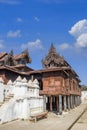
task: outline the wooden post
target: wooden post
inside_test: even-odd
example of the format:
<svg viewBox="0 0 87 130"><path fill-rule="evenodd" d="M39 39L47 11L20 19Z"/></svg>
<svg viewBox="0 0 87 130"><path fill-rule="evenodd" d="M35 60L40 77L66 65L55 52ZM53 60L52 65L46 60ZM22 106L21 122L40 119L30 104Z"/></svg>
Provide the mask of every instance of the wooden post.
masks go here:
<svg viewBox="0 0 87 130"><path fill-rule="evenodd" d="M68 96L68 108L70 111L70 96Z"/></svg>
<svg viewBox="0 0 87 130"><path fill-rule="evenodd" d="M75 107L77 107L77 96L75 96Z"/></svg>
<svg viewBox="0 0 87 130"><path fill-rule="evenodd" d="M64 111L66 111L66 94L64 97Z"/></svg>
<svg viewBox="0 0 87 130"><path fill-rule="evenodd" d="M77 107L79 104L79 96L77 96Z"/></svg>
<svg viewBox="0 0 87 130"><path fill-rule="evenodd" d="M70 95L70 107L72 110L72 95Z"/></svg>
<svg viewBox="0 0 87 130"><path fill-rule="evenodd" d="M56 97L56 107L58 113L58 97Z"/></svg>
<svg viewBox="0 0 87 130"><path fill-rule="evenodd" d="M74 109L74 94L72 97L72 105Z"/></svg>
<svg viewBox="0 0 87 130"><path fill-rule="evenodd" d="M52 96L50 96L50 111L52 111Z"/></svg>
<svg viewBox="0 0 87 130"><path fill-rule="evenodd" d="M81 103L81 96L79 96L79 106Z"/></svg>
<svg viewBox="0 0 87 130"><path fill-rule="evenodd" d="M42 96L44 97L44 104L43 102L44 111L46 111L46 95Z"/></svg>
<svg viewBox="0 0 87 130"><path fill-rule="evenodd" d="M62 112L62 95L59 95L59 113L61 116Z"/></svg>

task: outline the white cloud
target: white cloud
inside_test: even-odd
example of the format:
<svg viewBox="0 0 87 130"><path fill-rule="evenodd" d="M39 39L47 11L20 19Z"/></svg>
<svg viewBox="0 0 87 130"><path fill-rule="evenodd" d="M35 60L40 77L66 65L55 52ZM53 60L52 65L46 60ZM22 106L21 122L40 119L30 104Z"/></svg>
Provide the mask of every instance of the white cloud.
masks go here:
<svg viewBox="0 0 87 130"><path fill-rule="evenodd" d="M35 21L39 22L41 20L37 17L34 17Z"/></svg>
<svg viewBox="0 0 87 130"><path fill-rule="evenodd" d="M81 48L87 47L87 33L80 35L76 40L76 45L75 43L76 47L81 47L79 48L83 47Z"/></svg>
<svg viewBox="0 0 87 130"><path fill-rule="evenodd" d="M36 39L36 41L32 41L25 44L22 44L21 48L24 49L29 48L30 51L35 50L40 50L44 49L42 43L40 39Z"/></svg>
<svg viewBox="0 0 87 130"><path fill-rule="evenodd" d="M0 40L0 48L1 50L4 46L3 43L4 45L4 40Z"/></svg>
<svg viewBox="0 0 87 130"><path fill-rule="evenodd" d="M60 50L65 50L70 48L72 47L68 44L66 43L62 43L64 44L61 44L58 46Z"/></svg>
<svg viewBox="0 0 87 130"><path fill-rule="evenodd" d="M23 21L22 18L18 17L17 20L17 22L22 22Z"/></svg>
<svg viewBox="0 0 87 130"><path fill-rule="evenodd" d="M70 29L69 33L75 37L79 37L81 34L86 33L87 33L87 20L85 19L79 21Z"/></svg>
<svg viewBox="0 0 87 130"><path fill-rule="evenodd" d="M0 0L0 3L7 4L16 5L14 4L19 4L19 1L17 0Z"/></svg>
<svg viewBox="0 0 87 130"><path fill-rule="evenodd" d="M81 20L74 24L69 31L69 32L73 37L74 35L75 41L75 42L71 44L73 45L71 45L67 43L60 44L59 46L58 46L60 50L74 49L72 50L79 48L77 49L82 48L86 48L87 46L87 19L82 19L84 20Z"/></svg>
<svg viewBox="0 0 87 130"><path fill-rule="evenodd" d="M74 45L76 46L74 47L83 48L87 47L87 19L84 19L79 21L73 26L72 26L71 30L68 32L73 36L74 36L76 41Z"/></svg>
<svg viewBox="0 0 87 130"><path fill-rule="evenodd" d="M15 31L10 30L7 34L7 37L15 38L16 37L21 37L21 30L17 30Z"/></svg>

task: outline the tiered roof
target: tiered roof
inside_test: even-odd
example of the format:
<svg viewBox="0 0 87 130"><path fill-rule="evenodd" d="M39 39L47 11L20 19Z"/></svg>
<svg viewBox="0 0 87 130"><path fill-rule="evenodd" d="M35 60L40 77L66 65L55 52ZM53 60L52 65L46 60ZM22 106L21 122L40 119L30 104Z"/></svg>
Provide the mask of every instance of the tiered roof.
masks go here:
<svg viewBox="0 0 87 130"><path fill-rule="evenodd" d="M31 59L28 52L28 49L22 52L22 53L17 55L13 55L13 51L9 52L11 53L5 53L7 52L0 53L0 65L3 65L16 66L17 64L16 60L17 61L18 61L22 59L26 59L26 63L31 63ZM13 64L10 64L10 65L7 63L11 61L13 61Z"/></svg>
<svg viewBox="0 0 87 130"><path fill-rule="evenodd" d="M45 69L44 69L39 72L43 72L56 71L60 71L60 70L67 74L68 77L71 72L76 78L76 79L80 81L80 80L77 74L73 69L64 58L65 57L60 56L59 53L58 54L53 44L51 44L51 46L47 55L42 61L42 64Z"/></svg>
<svg viewBox="0 0 87 130"><path fill-rule="evenodd" d="M25 58L26 58L27 62L27 63L31 63L31 59L29 55L28 49L27 49L20 54L14 56L14 60L18 61L19 60Z"/></svg>
<svg viewBox="0 0 87 130"><path fill-rule="evenodd" d="M43 67L47 68L51 67L49 68L58 67L65 67L68 66L66 67L70 66L64 58L65 57L60 56L56 51L55 47L54 47L52 43L51 46L47 56L42 60L42 63Z"/></svg>
<svg viewBox="0 0 87 130"><path fill-rule="evenodd" d="M31 59L28 52L28 49L26 49L26 50L21 53L22 54L14 55L12 50L10 53L5 53L7 52L0 53L0 69L3 65L5 68L10 68L16 71L23 71L24 69L25 72L31 70L29 71L34 70L26 66L27 63L31 63Z"/></svg>

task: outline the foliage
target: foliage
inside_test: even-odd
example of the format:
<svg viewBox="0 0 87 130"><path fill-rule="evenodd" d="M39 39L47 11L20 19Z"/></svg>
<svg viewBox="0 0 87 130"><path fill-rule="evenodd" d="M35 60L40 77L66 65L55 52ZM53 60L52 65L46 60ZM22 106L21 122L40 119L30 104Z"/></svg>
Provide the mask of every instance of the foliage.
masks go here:
<svg viewBox="0 0 87 130"><path fill-rule="evenodd" d="M82 91L87 91L87 86L82 85L81 89L82 87Z"/></svg>

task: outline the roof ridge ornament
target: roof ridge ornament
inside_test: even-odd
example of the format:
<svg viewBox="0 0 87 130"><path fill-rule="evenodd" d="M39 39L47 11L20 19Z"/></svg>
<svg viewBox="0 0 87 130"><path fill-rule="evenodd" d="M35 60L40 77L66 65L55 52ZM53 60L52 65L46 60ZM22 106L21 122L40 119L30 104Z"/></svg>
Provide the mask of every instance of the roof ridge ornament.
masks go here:
<svg viewBox="0 0 87 130"><path fill-rule="evenodd" d="M56 50L56 49L53 44L52 42L49 50L49 51L47 55L43 60L42 58L42 64L44 68L51 68L55 67L68 66L68 64L66 60L61 56L59 54Z"/></svg>

